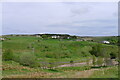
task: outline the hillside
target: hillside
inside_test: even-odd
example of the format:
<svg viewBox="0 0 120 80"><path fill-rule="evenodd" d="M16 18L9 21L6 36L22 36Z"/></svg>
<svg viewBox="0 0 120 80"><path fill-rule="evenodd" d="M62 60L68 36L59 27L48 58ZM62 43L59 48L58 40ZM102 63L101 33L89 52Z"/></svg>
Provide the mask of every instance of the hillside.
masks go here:
<svg viewBox="0 0 120 80"><path fill-rule="evenodd" d="M15 62L15 64L13 62L13 65L16 65L16 62L18 66L28 67L36 70L37 68L42 68L40 69L37 70L41 72L41 70L41 69L45 69L42 72L48 74L49 71L51 74L54 72L53 70L52 73L48 70L46 73L47 68L48 69L53 69L53 67L56 67L65 64L79 63L84 62L89 62L89 60L92 60L93 56L92 51L93 53L93 48L98 45L102 46L101 47L100 50L101 48L100 54L103 53L107 55L107 56L111 58L114 57L117 61L118 57L118 49L116 45L111 45L99 43L88 41L79 41L68 39L61 39L63 40L57 39L43 39L39 37L33 36L10 36L5 40L0 42L1 43L2 43L3 61L3 75L7 76L8 77L9 75L14 75L14 70L11 74L8 72L15 69L13 68L9 68L11 67L7 66L8 68L9 69L4 69L7 64L8 66L10 60ZM24 71L23 71L25 74L30 72L26 70ZM98 55L100 56L96 56L96 58L101 56L102 59L102 55ZM63 68L59 70L64 70L64 68ZM82 68L83 71L86 68ZM45 78L48 75L44 75ZM23 74L21 70L21 72L19 73ZM57 68L58 72L59 74L59 71ZM37 72L35 71L33 70L33 72ZM10 65L13 67L12 64ZM18 73L20 72L18 71L17 71ZM77 69L76 67L75 69ZM68 70L69 72L69 69Z"/></svg>

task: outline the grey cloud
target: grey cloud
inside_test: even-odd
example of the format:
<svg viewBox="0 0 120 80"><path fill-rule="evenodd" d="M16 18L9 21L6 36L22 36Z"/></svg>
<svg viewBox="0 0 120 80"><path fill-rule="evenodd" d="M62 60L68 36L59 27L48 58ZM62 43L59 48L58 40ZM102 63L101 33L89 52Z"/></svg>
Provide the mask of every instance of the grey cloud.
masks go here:
<svg viewBox="0 0 120 80"><path fill-rule="evenodd" d="M116 11L116 9L111 10L111 8L116 8L114 4L112 3L108 3L112 5L104 5L107 3L101 3L101 5L97 5L95 2L96 5L93 5L93 3L68 3L63 4L59 3L10 3L10 4L8 3L3 6L4 12L3 19L3 33L9 33L13 32L18 33L18 32L25 33L42 33L46 32L55 33L66 33L80 35L101 35L107 34L108 33L104 33L109 31L110 35L114 34L116 29L117 21L117 17L115 17L111 14ZM102 15L101 13L102 11Z"/></svg>
<svg viewBox="0 0 120 80"><path fill-rule="evenodd" d="M80 7L82 8L72 8L71 11L72 12L72 16L85 14L89 12L89 8L85 7Z"/></svg>
<svg viewBox="0 0 120 80"><path fill-rule="evenodd" d="M107 20L103 19L98 19L94 20L86 20L78 21L74 21L74 23L85 23L90 22L94 22L107 23L117 23L117 20L113 20L112 19L110 20L109 20L105 19Z"/></svg>
<svg viewBox="0 0 120 80"><path fill-rule="evenodd" d="M117 17L118 15L117 11L116 13L115 11L113 14L114 17Z"/></svg>

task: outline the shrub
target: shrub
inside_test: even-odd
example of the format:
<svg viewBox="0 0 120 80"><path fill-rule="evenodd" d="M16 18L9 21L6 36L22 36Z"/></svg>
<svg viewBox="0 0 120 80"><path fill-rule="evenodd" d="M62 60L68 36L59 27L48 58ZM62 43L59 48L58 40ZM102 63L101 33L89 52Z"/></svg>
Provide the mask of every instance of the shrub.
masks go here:
<svg viewBox="0 0 120 80"><path fill-rule="evenodd" d="M71 64L75 62L73 61L72 59L70 62Z"/></svg>
<svg viewBox="0 0 120 80"><path fill-rule="evenodd" d="M3 51L2 58L2 59L6 61L13 60L13 56L14 58L12 50L8 49L7 50L6 49L4 53Z"/></svg>
<svg viewBox="0 0 120 80"><path fill-rule="evenodd" d="M103 59L104 58L98 57L97 60L97 64L98 66L102 66L103 62L104 62Z"/></svg>
<svg viewBox="0 0 120 80"><path fill-rule="evenodd" d="M19 60L20 64L27 66L33 67L37 64L36 57L34 54L30 53L23 53L20 57L20 62Z"/></svg>
<svg viewBox="0 0 120 80"><path fill-rule="evenodd" d="M96 58L93 54L93 60L92 61L94 67L96 64Z"/></svg>
<svg viewBox="0 0 120 80"><path fill-rule="evenodd" d="M113 51L112 53L111 51L110 56L111 59L115 59L117 56Z"/></svg>
<svg viewBox="0 0 120 80"><path fill-rule="evenodd" d="M93 46L91 51L90 52L91 54L97 56L95 57L102 56L103 56L102 47L102 45L100 44L96 44L98 45Z"/></svg>

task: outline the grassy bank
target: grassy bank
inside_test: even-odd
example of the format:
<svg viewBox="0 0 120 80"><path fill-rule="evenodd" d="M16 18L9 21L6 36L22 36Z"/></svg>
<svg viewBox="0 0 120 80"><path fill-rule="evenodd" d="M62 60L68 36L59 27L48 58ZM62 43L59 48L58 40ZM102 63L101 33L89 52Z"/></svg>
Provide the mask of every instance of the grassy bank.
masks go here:
<svg viewBox="0 0 120 80"><path fill-rule="evenodd" d="M118 66L113 66L115 67L110 67L106 69L103 68L103 69L96 71L95 70L91 77L92 78L118 78L119 74L118 76Z"/></svg>
<svg viewBox="0 0 120 80"><path fill-rule="evenodd" d="M105 48L104 53L109 55L107 56L108 58L110 53L111 55L111 53L116 56L118 52L117 46L115 45L110 45L92 42L86 41L79 41L69 40L61 39L63 40L55 39L41 39L34 36L13 36L8 39L9 40L2 41L3 60L3 76L6 77L46 77L79 77L79 72L82 71L91 69L90 67L86 66L85 66L65 67L52 69L53 66L54 67L65 64L70 64L83 62L87 62L87 61L92 59L91 50L93 49L92 47L96 45L101 45L104 50ZM113 73L109 75L113 75L114 78L116 74L113 72ZM72 73L76 73L78 74L74 76L70 76L74 74ZM51 69L45 68L43 67L47 67L51 68ZM97 77L97 75L92 76L95 77ZM70 72L70 75L66 75L69 74ZM106 71L105 71L106 73L108 72ZM67 76L62 76L65 75ZM112 72L111 70L110 72ZM56 76L53 76L54 75Z"/></svg>

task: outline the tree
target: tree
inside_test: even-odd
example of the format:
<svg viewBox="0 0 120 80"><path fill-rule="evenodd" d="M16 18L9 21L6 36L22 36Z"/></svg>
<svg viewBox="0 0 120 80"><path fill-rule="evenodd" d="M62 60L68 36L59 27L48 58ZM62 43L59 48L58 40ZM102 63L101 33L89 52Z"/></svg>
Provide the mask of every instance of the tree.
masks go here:
<svg viewBox="0 0 120 80"><path fill-rule="evenodd" d="M92 63L94 67L96 64L96 58L93 54L93 58Z"/></svg>
<svg viewBox="0 0 120 80"><path fill-rule="evenodd" d="M42 35L43 40L44 39L47 39L48 37L48 36L44 34L45 35Z"/></svg>
<svg viewBox="0 0 120 80"><path fill-rule="evenodd" d="M104 57L103 48L101 44L96 44L98 45L93 46L91 52L90 50L91 55L95 55L97 58L99 56Z"/></svg>
<svg viewBox="0 0 120 80"><path fill-rule="evenodd" d="M98 66L102 66L102 65L104 62L104 60L107 60L103 58L108 57L109 57L108 53L106 52L106 48L101 45L102 44L98 44L94 46L93 46L91 51L90 52L92 56L93 54L93 63L94 67L97 63ZM96 56L97 59L95 59Z"/></svg>

